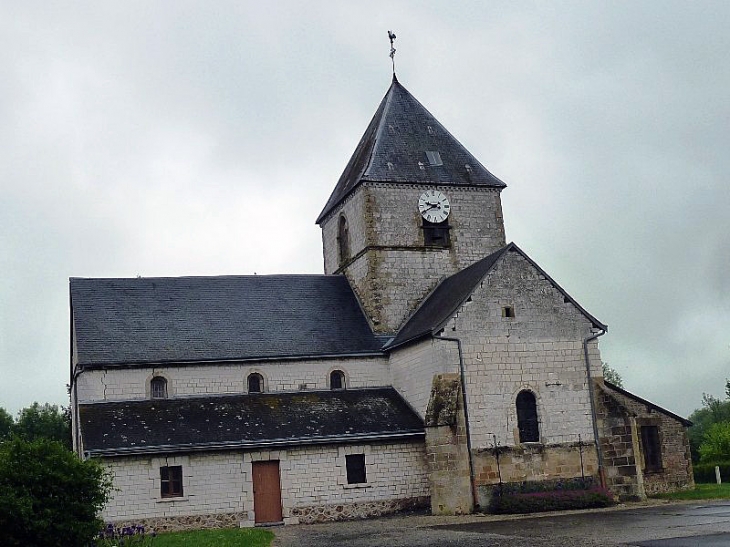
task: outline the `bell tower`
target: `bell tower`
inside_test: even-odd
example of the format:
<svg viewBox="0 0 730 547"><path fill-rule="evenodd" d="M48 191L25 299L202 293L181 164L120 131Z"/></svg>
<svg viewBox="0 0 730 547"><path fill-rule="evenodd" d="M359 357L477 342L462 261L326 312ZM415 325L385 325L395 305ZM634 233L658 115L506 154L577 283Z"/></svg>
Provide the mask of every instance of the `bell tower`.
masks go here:
<svg viewBox="0 0 730 547"><path fill-rule="evenodd" d="M392 83L316 222L322 227L325 274L346 274L375 332L394 333L441 279L458 271L504 246L505 238L500 192L506 185L491 173L454 138L398 81L394 74Z"/></svg>

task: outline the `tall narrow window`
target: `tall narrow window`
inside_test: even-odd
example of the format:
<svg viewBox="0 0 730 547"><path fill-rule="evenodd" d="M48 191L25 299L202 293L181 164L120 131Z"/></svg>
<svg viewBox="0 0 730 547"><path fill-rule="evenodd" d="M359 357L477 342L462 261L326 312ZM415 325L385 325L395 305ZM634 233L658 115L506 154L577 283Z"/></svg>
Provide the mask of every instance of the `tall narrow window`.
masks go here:
<svg viewBox="0 0 730 547"><path fill-rule="evenodd" d="M263 390L263 378L259 373L253 373L248 376L247 382L248 386L248 393L261 393Z"/></svg>
<svg viewBox="0 0 730 547"><path fill-rule="evenodd" d="M340 265L343 265L350 257L350 252L349 231L347 221L343 214L339 219L337 241L338 239L339 261Z"/></svg>
<svg viewBox="0 0 730 547"><path fill-rule="evenodd" d="M330 373L330 389L335 390L341 389L345 389L345 376L343 372L339 370L335 370Z"/></svg>
<svg viewBox="0 0 730 547"><path fill-rule="evenodd" d="M516 399L516 405L519 434L519 439L521 443L528 442L539 442L539 429L535 395L531 392L526 390L520 392Z"/></svg>
<svg viewBox="0 0 730 547"><path fill-rule="evenodd" d="M160 468L161 490L161 495L163 498L172 497L179 497L183 495L182 466L165 466Z"/></svg>
<svg viewBox="0 0 730 547"><path fill-rule="evenodd" d="M346 455L346 467L348 484L358 484L367 483L365 460L365 454L353 454L351 455Z"/></svg>
<svg viewBox="0 0 730 547"><path fill-rule="evenodd" d="M641 426L641 433L642 445L644 456L645 471L652 472L661 471L662 467L661 454L661 445L659 437L659 431L658 426Z"/></svg>
<svg viewBox="0 0 730 547"><path fill-rule="evenodd" d="M164 377L156 376L150 382L150 395L152 399L163 399L167 398L167 381Z"/></svg>
<svg viewBox="0 0 730 547"><path fill-rule="evenodd" d="M424 235L424 245L435 247L448 247L450 244L450 227L447 219L440 223L436 223L423 219L422 227Z"/></svg>

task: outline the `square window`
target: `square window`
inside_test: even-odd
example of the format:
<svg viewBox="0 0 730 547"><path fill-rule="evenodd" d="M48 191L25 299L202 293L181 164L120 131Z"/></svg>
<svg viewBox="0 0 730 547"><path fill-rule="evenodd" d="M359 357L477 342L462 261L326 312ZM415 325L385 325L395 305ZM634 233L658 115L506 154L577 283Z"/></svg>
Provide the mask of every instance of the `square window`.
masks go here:
<svg viewBox="0 0 730 547"><path fill-rule="evenodd" d="M161 495L163 498L174 497L181 497L183 494L182 471L182 466L165 466L160 468L161 490Z"/></svg>
<svg viewBox="0 0 730 547"><path fill-rule="evenodd" d="M346 455L346 460L347 478L348 484L358 484L367 483L365 463L365 454L353 454L351 455Z"/></svg>
<svg viewBox="0 0 730 547"><path fill-rule="evenodd" d="M514 318L515 314L514 307L510 306L506 306L502 308L502 317L509 318Z"/></svg>
<svg viewBox="0 0 730 547"><path fill-rule="evenodd" d="M446 221L439 223L432 223L424 219L423 222L424 243L426 246L437 247L449 247L450 243L450 227Z"/></svg>

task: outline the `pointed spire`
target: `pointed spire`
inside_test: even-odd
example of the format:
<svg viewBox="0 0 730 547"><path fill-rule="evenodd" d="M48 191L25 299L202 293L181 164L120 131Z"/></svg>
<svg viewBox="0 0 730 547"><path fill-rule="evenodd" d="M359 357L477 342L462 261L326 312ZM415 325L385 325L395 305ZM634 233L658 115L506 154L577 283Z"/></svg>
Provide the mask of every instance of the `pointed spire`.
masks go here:
<svg viewBox="0 0 730 547"><path fill-rule="evenodd" d="M379 106L325 206L316 222L321 223L329 212L333 209L363 182L387 182L397 184L408 184L505 187L504 183L492 174L447 131L433 115L404 88L393 73L392 84ZM442 161L431 161L426 152L438 152L433 156Z"/></svg>

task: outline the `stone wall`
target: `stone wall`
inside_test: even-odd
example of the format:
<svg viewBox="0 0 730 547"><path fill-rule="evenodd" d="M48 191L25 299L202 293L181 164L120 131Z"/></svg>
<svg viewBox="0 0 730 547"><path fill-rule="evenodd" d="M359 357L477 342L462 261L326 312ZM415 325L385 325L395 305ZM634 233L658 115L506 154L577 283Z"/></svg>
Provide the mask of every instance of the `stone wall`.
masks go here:
<svg viewBox="0 0 730 547"><path fill-rule="evenodd" d="M461 393L461 384L458 374L441 374L434 377L428 409L425 420L426 428L426 449L431 489L431 509L433 514L467 514L472 512L474 508L463 407Z"/></svg>
<svg viewBox="0 0 730 547"><path fill-rule="evenodd" d="M416 343L397 349L390 354L390 364L392 384L421 417L425 417L432 386L432 381L435 375L445 373L458 373L459 369L458 352L454 343L429 338Z"/></svg>
<svg viewBox="0 0 730 547"><path fill-rule="evenodd" d="M625 498L643 498L647 495L692 488L694 484L689 443L686 424L678 417L638 397L599 382L596 385L597 420L601 439L607 485L616 495ZM658 428L661 453L661 470L647 470L641 435L641 426L654 426Z"/></svg>
<svg viewBox="0 0 730 547"><path fill-rule="evenodd" d="M153 376L163 376L168 380L168 397L247 393L247 376L255 371L264 377L264 391L290 391L303 389L328 389L329 373L336 369L345 372L347 387L354 388L387 386L391 384L391 378L386 357L362 357L312 360L268 361L253 363L143 367L127 369L87 370L78 377L78 402L82 403L106 400L129 400L149 398L149 382Z"/></svg>
<svg viewBox="0 0 730 547"><path fill-rule="evenodd" d="M504 246L505 240L499 189L383 183L367 183L360 186L349 199L322 222L325 265L325 273L345 272L375 330L382 332L394 332L439 280L458 271ZM424 246L422 222L417 206L419 196L428 188L438 189L446 194L451 202L451 214L449 218L451 245L447 248L430 248ZM343 268L339 265L337 234L340 214L346 215L349 225L352 261Z"/></svg>
<svg viewBox="0 0 730 547"><path fill-rule="evenodd" d="M593 432L589 388L582 340L593 333L593 324L544 275L517 251L505 254L444 329L444 334L461 339L467 386L467 404L473 449L486 449L495 446L515 446L519 444L515 400L520 391L529 389L536 397L541 445L558 445L593 441ZM601 363L597 342L593 341L589 347L592 375L601 376ZM509 305L514 311L514 317L505 317L502 310Z"/></svg>
<svg viewBox="0 0 730 547"><path fill-rule="evenodd" d="M103 463L113 473L115 492L101 514L105 520L117 523L141 523L171 529L202 526L220 527L234 525L250 526L256 521L252 483L252 462L267 460L279 460L282 508L285 523L309 522L365 516L368 511L375 515L424 502L430 495L423 441L410 441L336 446L326 445L267 451L204 453L163 457L119 457L103 459ZM183 469L183 497L161 498L159 468L166 465L181 465ZM346 454L365 454L367 483L362 484L347 484Z"/></svg>

